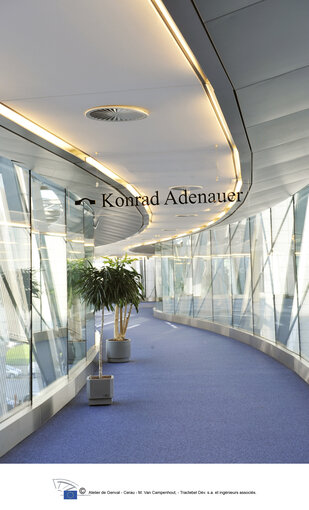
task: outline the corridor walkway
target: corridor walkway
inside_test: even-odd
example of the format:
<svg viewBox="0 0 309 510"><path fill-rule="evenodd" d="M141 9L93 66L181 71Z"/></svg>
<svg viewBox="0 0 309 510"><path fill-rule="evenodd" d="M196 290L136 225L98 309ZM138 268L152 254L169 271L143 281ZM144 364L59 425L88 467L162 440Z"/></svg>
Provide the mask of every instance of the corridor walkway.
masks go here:
<svg viewBox="0 0 309 510"><path fill-rule="evenodd" d="M309 463L309 386L292 372L262 353L231 339L212 333L154 319L149 305L143 305L139 314L132 317L128 336L132 338L132 362L124 364L105 364L105 373L115 375L115 394L113 406L88 407L85 388L70 403L40 429L0 459L1 463ZM112 337L112 316L106 317L105 337Z"/></svg>

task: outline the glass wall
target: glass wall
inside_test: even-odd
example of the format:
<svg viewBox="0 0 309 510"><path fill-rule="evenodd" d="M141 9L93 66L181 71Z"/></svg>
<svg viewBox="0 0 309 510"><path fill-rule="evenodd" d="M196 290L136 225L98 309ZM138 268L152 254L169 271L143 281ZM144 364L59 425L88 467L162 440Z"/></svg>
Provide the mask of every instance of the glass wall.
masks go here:
<svg viewBox="0 0 309 510"><path fill-rule="evenodd" d="M250 246L250 226L249 219L246 219L230 226L230 246L231 276L232 316L232 326L238 328L243 329L248 331L252 331L252 302L251 269Z"/></svg>
<svg viewBox="0 0 309 510"><path fill-rule="evenodd" d="M68 289L68 260L93 255L93 213L89 206L75 206L75 197L66 190L0 156L0 374L0 419L6 418L13 412L31 404L33 397L40 395L44 389L59 378L66 377L71 366L86 356L86 352L94 342L94 315L91 309L87 310L77 297L72 303Z"/></svg>
<svg viewBox="0 0 309 510"><path fill-rule="evenodd" d="M293 200L289 199L272 208L271 213L272 224L273 248L272 252L273 262L274 307L275 315L276 341L295 353L299 353L298 321L296 320L298 311L296 285L295 260L294 231L294 221Z"/></svg>
<svg viewBox="0 0 309 510"><path fill-rule="evenodd" d="M163 311L202 318L249 332L274 342L309 361L309 186L290 198L252 217L178 239L162 242L156 251L157 277L157 289L162 288Z"/></svg>
<svg viewBox="0 0 309 510"><path fill-rule="evenodd" d="M58 188L37 176L31 175L32 213L32 336L33 340L32 347L32 361L33 395L37 394L45 387L67 373L67 326L66 249L65 190Z"/></svg>
<svg viewBox="0 0 309 510"><path fill-rule="evenodd" d="M250 223L251 249L252 285L253 328L255 334L273 341L275 340L274 296L274 290L272 270L272 260L271 256L272 250L272 244L271 221L270 210L267 210L249 219Z"/></svg>
<svg viewBox="0 0 309 510"><path fill-rule="evenodd" d="M309 360L309 279L309 187L307 187L294 196L294 205L295 209L294 222L295 233L294 234L295 256L298 304L297 305L299 311L298 316L300 344L300 353L303 358Z"/></svg>
<svg viewBox="0 0 309 510"><path fill-rule="evenodd" d="M155 288L156 280L155 276L156 274L156 257L143 256L133 260L132 264L135 270L141 275L142 279L142 283L144 291L144 301L155 302L156 300L156 296L160 297L156 292L156 286Z"/></svg>
<svg viewBox="0 0 309 510"><path fill-rule="evenodd" d="M232 325L232 306L231 283L231 270L230 255L229 232L229 226L225 226L212 231L211 232L212 266L212 278L213 300L213 321L228 325Z"/></svg>
<svg viewBox="0 0 309 510"><path fill-rule="evenodd" d="M19 407L30 405L30 377L29 373L31 346L31 241L30 220L29 173L5 158L0 157L0 191L1 195L0 206L0 417L7 415L9 411Z"/></svg>
<svg viewBox="0 0 309 510"><path fill-rule="evenodd" d="M193 313L192 281L191 245L191 236L188 236L173 240L174 268L174 280L175 302L175 314L183 314L184 312L190 315L194 314Z"/></svg>
<svg viewBox="0 0 309 510"><path fill-rule="evenodd" d="M84 248L85 258L92 260L94 257L94 218L93 211L89 205L84 202ZM85 332L86 344L86 352L95 344L95 332L94 309L90 306L85 306L85 320L86 328Z"/></svg>
<svg viewBox="0 0 309 510"><path fill-rule="evenodd" d="M155 285L156 303L156 307L157 309L162 311L163 307L162 298L163 295L162 290L162 271L161 250L161 243L157 243L155 246Z"/></svg>
<svg viewBox="0 0 309 510"><path fill-rule="evenodd" d="M85 304L81 302L79 298L75 293L73 287L68 294L68 312L67 316L68 322L68 365L70 369L81 359L85 356L86 350L86 309ZM85 246L83 216L84 218L84 211L83 206L79 207L75 207L72 195L68 192L67 209L67 254L68 264L73 261L85 258Z"/></svg>
<svg viewBox="0 0 309 510"><path fill-rule="evenodd" d="M211 250L210 239L210 231L204 231L199 234L192 235L192 274L193 286L192 290L193 298L193 314L195 317L209 320L213 320L212 277Z"/></svg>
<svg viewBox="0 0 309 510"><path fill-rule="evenodd" d="M175 307L174 284L174 270L173 247L173 241L168 241L161 244L161 261L162 267L161 271L162 279L162 311L169 313L175 313Z"/></svg>

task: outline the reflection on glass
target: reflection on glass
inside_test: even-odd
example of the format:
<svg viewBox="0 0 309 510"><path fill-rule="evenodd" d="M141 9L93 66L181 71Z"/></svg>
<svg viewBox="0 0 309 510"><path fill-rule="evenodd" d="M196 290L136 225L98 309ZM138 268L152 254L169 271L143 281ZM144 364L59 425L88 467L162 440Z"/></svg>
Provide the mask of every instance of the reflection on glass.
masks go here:
<svg viewBox="0 0 309 510"><path fill-rule="evenodd" d="M251 284L251 272L250 249L250 230L249 219L230 225L231 251L231 266L232 290L233 327L252 332L252 308L251 297L252 293Z"/></svg>
<svg viewBox="0 0 309 510"><path fill-rule="evenodd" d="M156 301L156 283L155 279L156 257L148 258L146 263L146 259L140 260L140 271L143 275L143 281L145 300L153 302ZM141 269L142 266L144 268L142 273Z"/></svg>
<svg viewBox="0 0 309 510"><path fill-rule="evenodd" d="M86 356L86 308L74 291L74 276L71 269L70 262L76 260L85 258L85 243L83 221L84 210L83 205L79 206L75 206L75 198L72 194L68 194L67 201L67 251L68 267L69 281L73 286L73 288L68 287L68 364L70 368ZM88 219L87 231L90 227Z"/></svg>
<svg viewBox="0 0 309 510"><path fill-rule="evenodd" d="M162 282L163 310L184 315L191 315L247 331L281 345L288 350L309 360L309 185L293 197L251 217L226 226L221 226L167 242L162 242L156 253L158 257L157 286Z"/></svg>
<svg viewBox="0 0 309 510"><path fill-rule="evenodd" d="M92 260L94 256L94 216L93 211L90 206L86 203L84 203L84 238L85 242L84 246L85 254L85 258ZM86 350L88 351L95 343L95 321L94 310L92 306L88 305L85 310L86 316L86 341L87 345Z"/></svg>
<svg viewBox="0 0 309 510"><path fill-rule="evenodd" d="M272 215L271 213L273 236L273 272L275 307L276 340L295 353L299 353L298 322L296 319L297 313L297 299L295 275L294 260L294 228L293 205L292 199L288 199L272 208Z"/></svg>
<svg viewBox="0 0 309 510"><path fill-rule="evenodd" d="M192 235L192 241L193 285L193 307L194 317L207 319L213 321L212 302L212 279L211 256L210 235L210 231L204 231L200 233Z"/></svg>
<svg viewBox="0 0 309 510"><path fill-rule="evenodd" d="M88 348L94 343L94 315L92 310L87 310L87 324L85 320L85 308L77 298L70 303L70 309L68 314L67 269L67 258L93 257L94 247L93 210L87 205L79 207L75 206L75 198L71 195L66 199L66 190L33 173L30 178L30 172L0 156L0 420L5 418L16 409L30 405L33 395L37 395L52 383L68 373L68 367L85 357L86 351L85 339L87 328ZM67 226L66 215L68 209L68 233L69 241L67 242ZM68 321L70 330L68 343Z"/></svg>
<svg viewBox="0 0 309 510"><path fill-rule="evenodd" d="M0 419L4 418L11 412L23 405L29 405L31 400L29 371L30 365L30 282L31 276L30 239L29 190L29 180L28 173L20 167L5 158L0 157L0 314Z"/></svg>
<svg viewBox="0 0 309 510"><path fill-rule="evenodd" d="M308 186L294 196L295 205L295 252L297 269L298 291L299 323L300 345L300 355L309 361L309 274L309 188Z"/></svg>
<svg viewBox="0 0 309 510"><path fill-rule="evenodd" d="M162 311L162 274L161 253L161 243L157 243L155 246L155 283L156 303L156 307L157 309Z"/></svg>
<svg viewBox="0 0 309 510"><path fill-rule="evenodd" d="M32 298L32 316L33 350L32 362L33 394L37 394L47 386L57 379L67 374L67 307L66 266L65 215L65 190L51 184L37 176L32 175L32 219L34 230L32 237L32 261L33 275Z"/></svg>
<svg viewBox="0 0 309 510"><path fill-rule="evenodd" d="M229 235L229 226L224 226L212 231L211 232L212 260L213 290L213 315L214 321L223 324L228 325L232 325L232 311L231 288L231 275L230 258Z"/></svg>
<svg viewBox="0 0 309 510"><path fill-rule="evenodd" d="M250 219L251 242L252 258L252 276L253 298L253 319L254 333L259 336L275 341L274 301L274 291L271 262L271 233L270 210L267 210Z"/></svg>
<svg viewBox="0 0 309 510"><path fill-rule="evenodd" d="M186 315L193 315L192 283L192 271L191 248L191 236L187 236L179 239L175 239L173 243L174 263L174 281L175 303L175 314Z"/></svg>
<svg viewBox="0 0 309 510"><path fill-rule="evenodd" d="M34 234L32 238L33 290L32 299L33 309L32 313L33 323L33 393L36 394L57 379L67 373L67 343L66 310L66 248L64 239L42 234Z"/></svg>
<svg viewBox="0 0 309 510"><path fill-rule="evenodd" d="M164 312L170 313L174 313L174 271L173 248L173 241L168 241L161 245L162 276L162 308Z"/></svg>
<svg viewBox="0 0 309 510"><path fill-rule="evenodd" d="M32 203L32 224L33 230L45 234L65 236L65 194L64 189L54 185L52 185L46 180L32 173L31 187Z"/></svg>

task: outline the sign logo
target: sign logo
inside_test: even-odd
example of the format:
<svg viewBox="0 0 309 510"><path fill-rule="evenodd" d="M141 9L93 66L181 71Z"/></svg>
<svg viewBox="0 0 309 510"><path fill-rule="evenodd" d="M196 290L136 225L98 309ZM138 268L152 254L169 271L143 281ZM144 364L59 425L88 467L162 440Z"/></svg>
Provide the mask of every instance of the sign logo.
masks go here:
<svg viewBox="0 0 309 510"><path fill-rule="evenodd" d="M63 494L64 499L77 499L77 491L75 490L65 490Z"/></svg>
<svg viewBox="0 0 309 510"><path fill-rule="evenodd" d="M79 489L79 485L69 480L61 478L62 479L53 479L54 488L59 492L59 495L63 496L63 499L77 499L78 495L78 493L82 496L87 496L85 487L80 487Z"/></svg>

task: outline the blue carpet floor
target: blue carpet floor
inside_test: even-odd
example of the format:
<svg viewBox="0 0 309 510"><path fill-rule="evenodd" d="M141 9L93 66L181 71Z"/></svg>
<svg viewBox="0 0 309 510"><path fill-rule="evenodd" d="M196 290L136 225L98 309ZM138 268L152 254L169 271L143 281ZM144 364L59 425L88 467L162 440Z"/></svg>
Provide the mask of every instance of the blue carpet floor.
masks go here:
<svg viewBox="0 0 309 510"><path fill-rule="evenodd" d="M124 364L105 364L105 372L115 376L115 394L113 406L88 407L85 388L71 402L40 429L0 459L1 463L309 463L309 386L292 372L259 351L226 337L181 325L174 325L152 318L152 308L144 306L138 315L133 315L129 335L132 339L132 362ZM106 326L106 337L112 337L112 324Z"/></svg>

